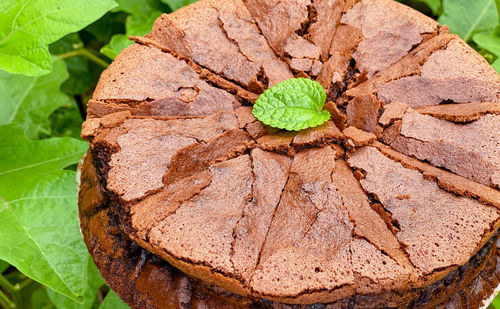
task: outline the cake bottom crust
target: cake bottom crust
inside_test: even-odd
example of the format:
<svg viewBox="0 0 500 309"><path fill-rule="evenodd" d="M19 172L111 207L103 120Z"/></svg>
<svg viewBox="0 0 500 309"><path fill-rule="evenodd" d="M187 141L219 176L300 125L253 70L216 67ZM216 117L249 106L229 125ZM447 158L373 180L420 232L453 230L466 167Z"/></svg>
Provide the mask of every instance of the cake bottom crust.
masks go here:
<svg viewBox="0 0 500 309"><path fill-rule="evenodd" d="M79 196L79 211L81 230L88 248L98 269L111 287L125 302L133 308L315 308L478 308L482 306L482 302L490 296L500 281L500 250L497 245L498 232L466 264L455 269L442 279L423 288L403 291L390 291L375 295L356 295L328 304L318 304L305 306L284 304L276 302L241 297L214 286L208 286L188 276L164 261L146 251L134 242L126 238L118 226L110 208L110 204L93 164L90 152L81 165L81 182Z"/></svg>

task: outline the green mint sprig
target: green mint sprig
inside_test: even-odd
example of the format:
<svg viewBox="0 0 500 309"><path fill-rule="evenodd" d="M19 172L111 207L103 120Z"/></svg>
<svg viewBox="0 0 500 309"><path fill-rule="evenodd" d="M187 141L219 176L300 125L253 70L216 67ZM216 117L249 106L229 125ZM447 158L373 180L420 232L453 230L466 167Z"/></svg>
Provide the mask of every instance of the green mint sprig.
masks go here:
<svg viewBox="0 0 500 309"><path fill-rule="evenodd" d="M259 96L254 105L252 112L255 117L263 123L272 127L283 129L290 131L298 131L308 128L318 126L329 120L331 116L329 112L323 109L326 99L326 92L319 83L306 78L293 78L284 81L272 87Z"/></svg>

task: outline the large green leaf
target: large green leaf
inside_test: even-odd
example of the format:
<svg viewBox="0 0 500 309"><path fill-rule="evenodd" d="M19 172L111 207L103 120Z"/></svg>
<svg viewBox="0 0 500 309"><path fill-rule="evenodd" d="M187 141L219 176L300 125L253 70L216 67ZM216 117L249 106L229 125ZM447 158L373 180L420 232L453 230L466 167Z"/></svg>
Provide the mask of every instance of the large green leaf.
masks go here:
<svg viewBox="0 0 500 309"><path fill-rule="evenodd" d="M495 55L497 60L492 63L492 65L500 74L500 25L495 30L489 33L484 32L474 35L473 39L476 44L481 48L487 50L494 55Z"/></svg>
<svg viewBox="0 0 500 309"><path fill-rule="evenodd" d="M112 291L110 291L106 296L104 300L100 306L99 309L129 309L129 307Z"/></svg>
<svg viewBox="0 0 500 309"><path fill-rule="evenodd" d="M452 33L459 34L462 39L469 41L475 33L492 31L499 23L498 15L495 3L495 0L443 0L444 13L439 19L439 23L448 25Z"/></svg>
<svg viewBox="0 0 500 309"><path fill-rule="evenodd" d="M0 114L0 125L11 124L16 124L24 128L27 136L31 138L37 138L40 133L50 134L49 117L55 110L64 105L70 103L70 98L65 94L60 91L60 86L68 77L64 61L54 57L54 64L53 71L47 75L35 77L11 74L4 71L0 71L0 108L2 111Z"/></svg>
<svg viewBox="0 0 500 309"><path fill-rule="evenodd" d="M96 301L97 296L99 288L105 284L104 280L99 273L94 263L90 260L88 266L87 275L88 279L87 284L87 288L84 294L84 303L79 303L63 295L50 290L47 291L49 297L58 309L90 309Z"/></svg>
<svg viewBox="0 0 500 309"><path fill-rule="evenodd" d="M49 44L72 32L78 31L87 25L96 20L117 4L111 0L60 0L56 1L34 0L2 0L0 6L0 68L15 74L23 74L33 76L41 75L49 73L51 69L51 59L48 48Z"/></svg>
<svg viewBox="0 0 500 309"><path fill-rule="evenodd" d="M500 26L493 31L489 33L484 32L476 34L473 39L476 44L482 48L483 48L489 51L493 54L498 57L500 57Z"/></svg>
<svg viewBox="0 0 500 309"><path fill-rule="evenodd" d="M81 238L77 216L77 193L75 183L75 172L63 169L77 162L88 146L84 142L69 138L55 138L35 141L29 140L25 137L22 129L13 125L0 126L0 259L6 261L31 278L72 299L82 302L87 283L87 267L89 258L86 247Z"/></svg>

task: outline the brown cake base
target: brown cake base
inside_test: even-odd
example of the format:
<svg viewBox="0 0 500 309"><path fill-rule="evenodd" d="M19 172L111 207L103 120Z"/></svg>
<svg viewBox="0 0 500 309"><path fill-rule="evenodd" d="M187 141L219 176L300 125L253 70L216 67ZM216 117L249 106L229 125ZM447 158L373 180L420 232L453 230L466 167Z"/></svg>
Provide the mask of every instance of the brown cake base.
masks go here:
<svg viewBox="0 0 500 309"><path fill-rule="evenodd" d="M87 246L97 267L112 289L118 293L127 304L134 308L317 308L373 308L377 307L406 308L479 308L492 293L500 281L500 251L497 245L498 232L465 264L450 272L446 277L423 288L403 291L391 291L373 295L354 296L328 304L316 304L307 306L289 305L263 300L246 298L232 294L220 288L206 285L189 277L166 262L156 257L125 237L118 226L110 208L110 202L94 166L92 154L88 153L80 167L81 179L79 198L79 212L81 228Z"/></svg>

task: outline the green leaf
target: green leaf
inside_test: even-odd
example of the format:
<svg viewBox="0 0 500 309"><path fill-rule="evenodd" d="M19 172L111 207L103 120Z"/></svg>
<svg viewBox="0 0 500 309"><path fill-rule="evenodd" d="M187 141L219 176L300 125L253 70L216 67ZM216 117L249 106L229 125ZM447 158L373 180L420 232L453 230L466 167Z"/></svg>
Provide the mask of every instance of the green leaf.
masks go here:
<svg viewBox="0 0 500 309"><path fill-rule="evenodd" d="M0 68L14 74L23 74L33 76L48 74L51 70L51 59L48 48L49 44L69 33L78 31L99 18L117 4L111 0L63 0L55 1L33 0L3 0L0 9Z"/></svg>
<svg viewBox="0 0 500 309"><path fill-rule="evenodd" d="M75 56L64 59L70 77L62 84L61 89L64 92L73 95L85 92L89 89L92 83L87 58L80 56ZM83 48L83 43L77 33L73 33L66 36L49 46L50 53L58 55L74 51Z"/></svg>
<svg viewBox="0 0 500 309"><path fill-rule="evenodd" d="M87 282L87 287L84 294L84 302L80 303L76 302L71 299L64 296L49 289L47 292L49 297L58 309L88 309L92 308L94 303L95 303L99 288L105 284L104 280L99 273L94 263L90 260L88 266L87 275L88 279Z"/></svg>
<svg viewBox="0 0 500 309"><path fill-rule="evenodd" d="M54 69L50 74L42 76L34 77L10 74L4 71L0 71L0 108L2 111L0 114L0 125L11 124L16 124L24 128L26 135L30 138L37 138L40 133L50 134L49 117L56 109L70 102L70 98L65 94L60 91L60 85L69 77L64 62L58 58L54 58Z"/></svg>
<svg viewBox="0 0 500 309"><path fill-rule="evenodd" d="M77 216L77 192L75 182L75 172L63 169L77 162L88 146L85 142L69 138L55 138L33 141L26 138L22 129L13 125L0 126L0 258L14 266L24 274L60 293L77 301L82 301L87 284L86 274L89 257L86 247L81 238Z"/></svg>
<svg viewBox="0 0 500 309"><path fill-rule="evenodd" d="M322 86L318 83L309 79L303 78L294 78L282 82L267 90L259 96L254 105L252 112L254 116L265 124L276 128L285 129L291 131L296 131L320 125L330 119L330 114L327 110L322 110L326 100L326 93Z"/></svg>
<svg viewBox="0 0 500 309"><path fill-rule="evenodd" d="M162 13L160 10L160 3L156 0L137 1L135 0L118 0L119 6L114 10L132 14L127 17L125 24L126 28L125 34L117 34L112 37L109 43L101 48L100 52L111 59L113 59L125 48L133 44L132 40L129 40L129 36L141 36L146 34L151 31L154 22Z"/></svg>
<svg viewBox="0 0 500 309"><path fill-rule="evenodd" d="M493 30L499 23L498 13L496 9L495 0L443 0L444 13L438 20L441 24L445 24L449 26L450 32L458 34L463 39L466 41L470 41L474 34L481 32L488 32Z"/></svg>
<svg viewBox="0 0 500 309"><path fill-rule="evenodd" d="M498 57L500 57L500 26L490 33L479 33L475 35L474 35L473 39L476 44L482 48L483 48L489 51L493 54Z"/></svg>
<svg viewBox="0 0 500 309"><path fill-rule="evenodd" d="M419 0L417 1L422 2L428 5L431 10L432 10L433 14L437 15L438 14L441 7L441 0Z"/></svg>
<svg viewBox="0 0 500 309"><path fill-rule="evenodd" d="M493 32L487 33L479 33L474 35L473 39L476 44L481 48L486 50L495 55L496 59L492 64L496 71L500 73L500 26L497 26Z"/></svg>
<svg viewBox="0 0 500 309"><path fill-rule="evenodd" d="M49 120L52 131L49 137L71 137L79 139L81 131L81 126L83 121L81 116L80 111L75 101L71 100L68 104L66 104L51 114Z"/></svg>
<svg viewBox="0 0 500 309"><path fill-rule="evenodd" d="M500 74L500 59L498 59L492 63L492 67Z"/></svg>
<svg viewBox="0 0 500 309"><path fill-rule="evenodd" d="M100 52L109 58L112 59L116 58L121 51L134 43L130 39L129 41L128 35L122 34L117 34L112 37L109 43L104 46L100 49Z"/></svg>
<svg viewBox="0 0 500 309"><path fill-rule="evenodd" d="M47 294L47 288L42 286L35 290L31 295L31 308L36 309L54 309L56 308L49 298Z"/></svg>
<svg viewBox="0 0 500 309"><path fill-rule="evenodd" d="M100 306L99 309L129 309L129 308L111 289Z"/></svg>
<svg viewBox="0 0 500 309"><path fill-rule="evenodd" d="M92 41L90 43L98 48L106 44L110 41L112 36L118 33L125 33L125 22L127 14L121 12L117 13L113 13L112 11L106 14L95 22L83 29L80 33L83 41L86 42Z"/></svg>
<svg viewBox="0 0 500 309"><path fill-rule="evenodd" d="M120 5L112 10L115 12L120 11L125 12L129 14L146 16L151 14L151 12L161 10L161 6L159 0L144 0L140 1L134 0L114 0Z"/></svg>
<svg viewBox="0 0 500 309"><path fill-rule="evenodd" d="M422 11L427 13L427 10L420 4L425 4L432 12L432 14L436 16L439 15L441 7L441 0L397 0L397 1L412 7L415 9Z"/></svg>
<svg viewBox="0 0 500 309"><path fill-rule="evenodd" d="M498 295L493 301L489 307L488 308L500 309L500 298Z"/></svg>
<svg viewBox="0 0 500 309"><path fill-rule="evenodd" d="M172 11L174 11L180 8L196 2L198 1L196 0L161 0L161 1L169 6Z"/></svg>
<svg viewBox="0 0 500 309"><path fill-rule="evenodd" d="M128 16L126 20L126 34L120 34L114 35L109 43L99 50L105 55L111 59L113 59L124 49L134 43L129 38L129 36L142 36L150 32L155 21L163 12L156 10L151 6L145 4L140 7L143 9L138 9L134 11L135 5L133 5L127 1L123 1L123 3L128 5L122 8L122 2L120 7L125 11L131 11L132 15Z"/></svg>

